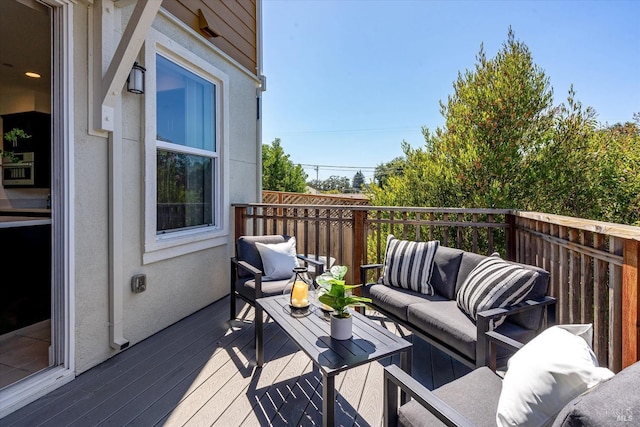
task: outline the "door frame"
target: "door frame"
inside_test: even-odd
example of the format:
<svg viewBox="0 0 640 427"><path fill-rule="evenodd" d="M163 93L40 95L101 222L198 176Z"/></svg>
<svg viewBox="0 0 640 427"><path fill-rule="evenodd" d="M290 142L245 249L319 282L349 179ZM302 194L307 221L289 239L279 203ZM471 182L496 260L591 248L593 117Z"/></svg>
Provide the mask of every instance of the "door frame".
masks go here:
<svg viewBox="0 0 640 427"><path fill-rule="evenodd" d="M0 418L5 416L67 383L75 378L75 344L74 327L75 323L74 278L75 271L74 254L74 174L73 170L74 158L74 87L73 36L74 0L39 0L52 7L52 127L52 171L51 175L52 225L52 265L51 273L52 285L51 346L50 356L53 365L0 391Z"/></svg>

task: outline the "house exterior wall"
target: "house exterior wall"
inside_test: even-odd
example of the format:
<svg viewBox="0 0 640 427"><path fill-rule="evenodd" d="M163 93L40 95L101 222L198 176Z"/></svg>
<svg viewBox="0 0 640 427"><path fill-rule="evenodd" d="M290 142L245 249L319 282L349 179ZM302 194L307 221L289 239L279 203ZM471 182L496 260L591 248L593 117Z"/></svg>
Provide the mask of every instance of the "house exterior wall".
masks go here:
<svg viewBox="0 0 640 427"><path fill-rule="evenodd" d="M145 157L145 98L155 94L133 95L123 88L121 97L122 133L122 153L121 164L123 188L122 197L122 253L116 254L115 261L121 263L121 277L116 277L116 284L124 288L122 325L125 338L133 345L142 340L228 294L229 271L228 262L231 252L232 234L226 235L223 244L155 262L144 262L145 240L145 183L144 179ZM88 130L91 102L88 76L92 73L86 59L95 53L87 41L90 30L89 7L75 7L74 25L75 43L74 57L75 69L75 139L74 143L75 207L75 373L81 373L113 356L117 351L110 347L109 330L109 218L109 138ZM228 98L228 149L222 154L228 163L225 178L228 182L228 203L256 202L260 189L258 170L261 146L257 141L259 122L256 118L256 99L259 82L254 70L247 69L161 8L151 27L229 76L225 94ZM119 40L121 30L125 27L135 3L115 11L118 23L114 36ZM146 274L147 290L136 295L130 291L130 278L137 274ZM228 204L223 207L227 231L233 230L231 209ZM156 78L147 73L146 79ZM142 51L138 58L145 58Z"/></svg>

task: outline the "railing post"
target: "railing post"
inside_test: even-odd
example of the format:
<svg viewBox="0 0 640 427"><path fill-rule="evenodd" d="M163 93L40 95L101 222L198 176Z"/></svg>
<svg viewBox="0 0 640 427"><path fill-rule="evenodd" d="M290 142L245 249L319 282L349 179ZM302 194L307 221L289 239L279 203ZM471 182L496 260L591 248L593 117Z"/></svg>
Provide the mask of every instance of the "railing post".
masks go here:
<svg viewBox="0 0 640 427"><path fill-rule="evenodd" d="M510 214L505 214L505 221L508 225L506 232L506 259L513 261L518 261L516 254L516 216L512 213L508 213Z"/></svg>
<svg viewBox="0 0 640 427"><path fill-rule="evenodd" d="M639 316L640 308L640 295L638 291L640 286L640 274L639 270L640 258L640 242L628 239L624 242L623 255L622 303L622 369L640 360L640 320Z"/></svg>
<svg viewBox="0 0 640 427"><path fill-rule="evenodd" d="M622 369L622 306L623 302L622 291L622 267L609 263L609 285L610 289L609 294L609 369L617 373ZM614 254L623 256L624 242L622 238L610 236L609 251Z"/></svg>
<svg viewBox="0 0 640 427"><path fill-rule="evenodd" d="M241 236L246 234L246 230L244 218L246 215L247 205L241 206L235 206L234 211L234 220L235 236L234 243Z"/></svg>
<svg viewBox="0 0 640 427"><path fill-rule="evenodd" d="M366 263L366 224L367 210L353 210L352 216L353 220L353 240L354 244L352 262L352 267L350 270L352 276L351 281L358 279L356 272L358 272L360 265Z"/></svg>

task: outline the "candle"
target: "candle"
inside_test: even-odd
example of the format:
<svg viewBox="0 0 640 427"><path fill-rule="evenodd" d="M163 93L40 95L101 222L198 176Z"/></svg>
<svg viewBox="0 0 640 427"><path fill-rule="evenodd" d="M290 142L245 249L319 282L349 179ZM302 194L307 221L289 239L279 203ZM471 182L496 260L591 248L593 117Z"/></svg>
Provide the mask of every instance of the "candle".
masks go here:
<svg viewBox="0 0 640 427"><path fill-rule="evenodd" d="M309 305L308 296L308 285L304 282L300 281L296 281L293 286L292 291L291 301L291 305L295 307L306 307Z"/></svg>

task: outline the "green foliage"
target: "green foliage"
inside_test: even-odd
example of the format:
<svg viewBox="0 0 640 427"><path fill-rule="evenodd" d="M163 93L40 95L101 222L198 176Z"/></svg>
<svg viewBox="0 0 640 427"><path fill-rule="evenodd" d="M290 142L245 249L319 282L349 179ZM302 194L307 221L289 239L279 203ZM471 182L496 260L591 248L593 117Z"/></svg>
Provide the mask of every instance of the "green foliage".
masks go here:
<svg viewBox="0 0 640 427"><path fill-rule="evenodd" d="M401 173L382 175L370 189L372 205L403 206L524 209L627 224L639 224L640 217L640 116L635 115L635 123L618 124L604 129L598 127L594 109L583 108L571 87L566 102L553 108L553 91L545 74L533 61L531 53L525 44L515 39L513 32L510 28L507 40L493 59L487 59L482 46L476 58L475 68L459 74L453 85L454 92L440 108L446 124L432 132L423 127L425 145L416 149L403 142L404 162Z"/></svg>
<svg viewBox="0 0 640 427"><path fill-rule="evenodd" d="M355 285L346 285L343 279L347 272L347 266L336 265L318 277L316 281L325 291L319 298L320 302L334 309L335 316L341 318L349 317L350 315L347 311L347 307L360 305L371 302L370 298L355 296L350 295L349 291L362 285Z"/></svg>
<svg viewBox="0 0 640 427"><path fill-rule="evenodd" d="M276 138L271 145L266 144L262 144L262 185L264 190L304 193L306 188L306 183L307 175L303 170L301 165L294 165L282 148L280 139Z"/></svg>

